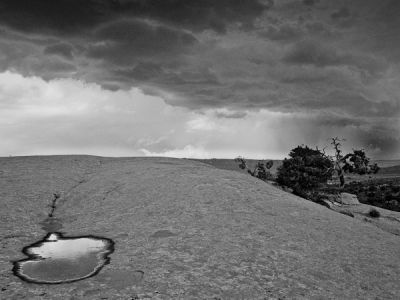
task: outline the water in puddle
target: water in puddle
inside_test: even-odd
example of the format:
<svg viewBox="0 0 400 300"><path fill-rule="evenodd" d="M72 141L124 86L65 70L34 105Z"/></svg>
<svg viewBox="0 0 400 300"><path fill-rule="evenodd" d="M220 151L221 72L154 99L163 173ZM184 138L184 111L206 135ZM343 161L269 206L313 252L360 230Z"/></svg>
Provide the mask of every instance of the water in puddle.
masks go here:
<svg viewBox="0 0 400 300"><path fill-rule="evenodd" d="M28 282L37 283L54 284L71 282L81 280L96 275L101 269L110 260L108 256L114 251L114 242L106 238L92 236L70 237L63 237L61 233L53 232L47 234L43 240L33 244L24 248L23 251L29 258L14 262L14 266L13 271L15 275Z"/></svg>

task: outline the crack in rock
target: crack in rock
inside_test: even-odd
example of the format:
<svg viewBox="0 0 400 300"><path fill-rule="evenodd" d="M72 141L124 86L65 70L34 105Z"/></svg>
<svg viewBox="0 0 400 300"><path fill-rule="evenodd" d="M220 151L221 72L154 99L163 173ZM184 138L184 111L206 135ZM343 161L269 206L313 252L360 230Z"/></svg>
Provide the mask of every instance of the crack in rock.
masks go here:
<svg viewBox="0 0 400 300"><path fill-rule="evenodd" d="M53 195L53 199L50 206L51 208L50 213L48 215L51 219L53 216L56 208L57 202L57 200L61 197L60 193L54 193Z"/></svg>

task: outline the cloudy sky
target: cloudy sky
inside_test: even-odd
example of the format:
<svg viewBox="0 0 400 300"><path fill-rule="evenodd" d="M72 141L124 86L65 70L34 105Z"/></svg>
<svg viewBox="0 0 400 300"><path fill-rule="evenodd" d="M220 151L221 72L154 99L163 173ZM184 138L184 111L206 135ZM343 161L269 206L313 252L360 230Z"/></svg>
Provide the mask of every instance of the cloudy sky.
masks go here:
<svg viewBox="0 0 400 300"><path fill-rule="evenodd" d="M47 154L88 154L116 156L233 157L240 155L251 158L282 158L298 144L323 147L329 144L329 137L338 136L346 139L345 148L365 148L371 157L383 159L400 158L400 0L217 0L0 0L0 156Z"/></svg>

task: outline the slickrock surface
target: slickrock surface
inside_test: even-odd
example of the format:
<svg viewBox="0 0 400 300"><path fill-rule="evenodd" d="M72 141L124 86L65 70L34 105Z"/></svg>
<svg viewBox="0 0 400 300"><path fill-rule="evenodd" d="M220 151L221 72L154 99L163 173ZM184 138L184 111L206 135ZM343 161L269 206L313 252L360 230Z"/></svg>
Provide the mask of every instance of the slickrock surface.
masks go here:
<svg viewBox="0 0 400 300"><path fill-rule="evenodd" d="M400 299L400 237L377 227L371 223L341 214L287 193L245 174L222 170L195 161L163 158L121 158L117 159L83 156L35 157L0 158L0 299L273 299ZM115 241L115 252L110 255L111 261L98 275L75 283L52 285L27 284L13 275L11 261L24 258L21 248L41 239L46 233L41 227L49 212L55 193L59 194L54 215L62 224L61 232L66 236L93 235L109 238Z"/></svg>

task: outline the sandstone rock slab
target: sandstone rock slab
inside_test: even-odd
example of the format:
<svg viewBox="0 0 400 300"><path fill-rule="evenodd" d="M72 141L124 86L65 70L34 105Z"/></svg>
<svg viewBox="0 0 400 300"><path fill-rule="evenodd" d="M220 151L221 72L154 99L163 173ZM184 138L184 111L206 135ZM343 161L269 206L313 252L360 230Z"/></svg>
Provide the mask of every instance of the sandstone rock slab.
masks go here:
<svg viewBox="0 0 400 300"><path fill-rule="evenodd" d="M59 156L50 157L0 158L1 175L0 180L0 287L1 299L270 299L398 299L400 288L399 236L383 231L370 223L343 215L285 192L245 174L222 170L198 162L165 158L112 158ZM115 243L115 251L110 255L111 261L96 276L70 284L38 285L25 283L11 273L11 261L23 258L22 248L39 240L46 234L41 223L46 218L52 196L59 191L61 195L53 216L62 223L62 232L69 236L92 235L112 239Z"/></svg>
<svg viewBox="0 0 400 300"><path fill-rule="evenodd" d="M359 205L360 203L356 195L344 192L342 193L340 193L340 195L338 199L339 202L344 205Z"/></svg>

